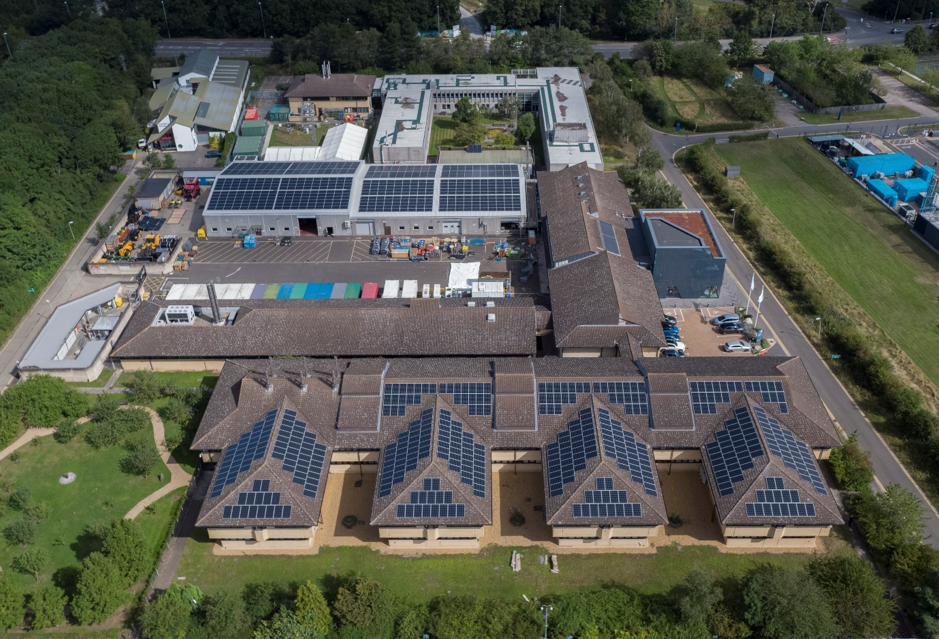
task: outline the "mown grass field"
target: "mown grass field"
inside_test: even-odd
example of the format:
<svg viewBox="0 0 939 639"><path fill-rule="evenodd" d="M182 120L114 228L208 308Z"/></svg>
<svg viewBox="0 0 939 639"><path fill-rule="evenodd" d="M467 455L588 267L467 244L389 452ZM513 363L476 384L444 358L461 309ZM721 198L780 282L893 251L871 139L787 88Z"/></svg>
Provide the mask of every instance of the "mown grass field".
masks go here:
<svg viewBox="0 0 939 639"><path fill-rule="evenodd" d="M241 588L246 584L273 581L283 584L309 580L326 585L334 578L354 572L375 578L399 597L416 602L447 594L513 598L530 597L613 584L626 585L647 593L664 593L683 580L690 570L697 568L707 571L717 579L741 576L757 566L767 563L801 566L812 556L808 554L721 554L715 548L702 546L664 547L654 554L564 554L559 556L560 574L551 574L548 565L538 565L537 556L548 552L538 547L519 548L490 546L475 554L452 554L402 557L382 554L364 547L324 547L314 556L215 557L203 531L198 530L187 544L176 574L188 584L195 584L208 593ZM521 573L512 573L509 562L513 548L524 555Z"/></svg>
<svg viewBox="0 0 939 639"><path fill-rule="evenodd" d="M809 253L906 353L934 383L939 383L939 302L937 298L939 279L939 257L916 237L901 220L887 210L802 139L783 139L716 146L716 151L726 164L741 166L743 179L754 193L793 234Z"/></svg>
<svg viewBox="0 0 939 639"><path fill-rule="evenodd" d="M911 118L918 117L918 113L907 107L900 105L892 105L880 110L860 112L847 112L842 114L840 120L837 113L833 114L816 114L806 113L801 116L805 121L811 124L829 124L841 122L843 123L867 121L893 120L905 118Z"/></svg>

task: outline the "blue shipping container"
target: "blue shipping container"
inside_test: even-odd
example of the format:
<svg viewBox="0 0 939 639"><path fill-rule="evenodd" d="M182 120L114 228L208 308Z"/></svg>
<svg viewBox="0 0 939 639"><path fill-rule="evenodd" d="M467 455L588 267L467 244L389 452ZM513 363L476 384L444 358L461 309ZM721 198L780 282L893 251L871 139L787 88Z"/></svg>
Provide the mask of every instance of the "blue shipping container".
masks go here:
<svg viewBox="0 0 939 639"><path fill-rule="evenodd" d="M886 175L901 174L913 169L915 163L912 157L904 153L887 154L853 157L848 159L848 169L854 177L868 176L879 171Z"/></svg>
<svg viewBox="0 0 939 639"><path fill-rule="evenodd" d="M913 178L909 179L897 180L894 185L899 201L908 202L915 200L919 193L925 192L928 188L928 183L920 178Z"/></svg>
<svg viewBox="0 0 939 639"><path fill-rule="evenodd" d="M926 181L928 183L930 183L934 177L935 171L932 167L926 166L920 166L919 177Z"/></svg>
<svg viewBox="0 0 939 639"><path fill-rule="evenodd" d="M877 179L869 179L866 184L869 190L886 202L889 206L896 206L897 202L897 195L896 191L881 180Z"/></svg>

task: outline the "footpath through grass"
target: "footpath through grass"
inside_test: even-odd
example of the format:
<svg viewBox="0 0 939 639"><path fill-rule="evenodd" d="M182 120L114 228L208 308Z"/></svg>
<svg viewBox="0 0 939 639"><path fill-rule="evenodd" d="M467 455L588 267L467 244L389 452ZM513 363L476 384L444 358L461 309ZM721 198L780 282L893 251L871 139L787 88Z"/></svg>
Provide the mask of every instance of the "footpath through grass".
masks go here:
<svg viewBox="0 0 939 639"><path fill-rule="evenodd" d="M939 384L939 330L935 322L939 305L936 286L939 282L939 258L898 218L878 203L833 164L800 138L716 146L715 150L727 164L741 166L742 177L753 192L792 233L810 254L845 291L855 300L922 370L934 384Z"/></svg>
<svg viewBox="0 0 939 639"><path fill-rule="evenodd" d="M644 593L664 593L677 584L694 568L702 569L718 580L727 577L739 578L758 565L769 563L794 567L803 565L811 554L722 554L710 546L661 547L656 554L559 554L560 574L551 574L548 565L538 565L537 556L548 552L540 547L521 548L489 546L478 553L414 556L384 555L365 547L324 547L314 556L275 556L215 557L204 532L197 530L195 537L188 542L176 573L177 578L185 578L185 583L196 585L208 594L238 589L246 584L273 581L280 583L302 582L308 579L321 584L335 577L354 572L374 578L399 597L416 602L423 602L444 594L515 598L565 592L580 588L593 588L614 583L633 587ZM523 571L513 573L508 565L513 548L524 554Z"/></svg>
<svg viewBox="0 0 939 639"><path fill-rule="evenodd" d="M806 113L801 116L808 124L831 124L867 121L892 120L919 117L918 113L907 107L900 105L892 105L879 110L869 111L843 112L839 118L837 113L833 114L816 114Z"/></svg>

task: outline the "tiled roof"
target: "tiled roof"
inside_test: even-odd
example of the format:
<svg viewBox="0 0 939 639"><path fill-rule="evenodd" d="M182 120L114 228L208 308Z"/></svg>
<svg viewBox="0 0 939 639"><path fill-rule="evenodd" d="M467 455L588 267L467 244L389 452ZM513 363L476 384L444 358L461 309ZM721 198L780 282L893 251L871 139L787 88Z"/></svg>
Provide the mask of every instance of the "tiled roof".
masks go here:
<svg viewBox="0 0 939 639"><path fill-rule="evenodd" d="M294 77L284 96L288 98L307 98L349 97L366 98L371 96L372 89L376 76L356 74L331 74L329 78L323 78L321 74L307 74Z"/></svg>

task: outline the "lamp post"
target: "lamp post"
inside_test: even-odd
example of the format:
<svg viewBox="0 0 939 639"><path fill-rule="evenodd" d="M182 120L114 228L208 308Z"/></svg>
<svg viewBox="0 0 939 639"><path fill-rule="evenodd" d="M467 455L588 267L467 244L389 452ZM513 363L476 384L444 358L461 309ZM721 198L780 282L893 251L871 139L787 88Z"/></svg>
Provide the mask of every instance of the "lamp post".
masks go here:
<svg viewBox="0 0 939 639"><path fill-rule="evenodd" d="M69 220L68 225L73 241L77 241L74 235L73 227L74 221L70 221Z"/></svg>
<svg viewBox="0 0 939 639"><path fill-rule="evenodd" d="M437 29L438 35L440 32L440 20L439 9L439 5L436 6L437 18Z"/></svg>
<svg viewBox="0 0 939 639"><path fill-rule="evenodd" d="M678 20L678 16L677 18L676 16L675 21L673 36L673 40L677 40L677 32Z"/></svg>
<svg viewBox="0 0 939 639"><path fill-rule="evenodd" d="M262 25L262 29L264 36L265 40L267 37L266 32L266 28L264 20L262 3L259 1L258 3Z"/></svg>
<svg viewBox="0 0 939 639"><path fill-rule="evenodd" d="M544 639L547 639L548 623L549 612L553 610L553 606L547 605L543 605L539 608L544 612L544 620L545 618L544 627Z"/></svg>
<svg viewBox="0 0 939 639"><path fill-rule="evenodd" d="M64 0L64 3L66 7L68 15L71 17L70 10L67 0Z"/></svg>
<svg viewBox="0 0 939 639"><path fill-rule="evenodd" d="M732 217L732 228L736 228L735 227L736 209L734 208L731 209Z"/></svg>
<svg viewBox="0 0 939 639"><path fill-rule="evenodd" d="M827 9L829 5L826 3L825 7L824 7L822 20L820 26L819 36L821 37L824 25L824 23L827 13Z"/></svg>
<svg viewBox="0 0 939 639"><path fill-rule="evenodd" d="M562 28L561 27L562 6L560 3L558 6L559 11L558 16L558 29Z"/></svg>
<svg viewBox="0 0 939 639"><path fill-rule="evenodd" d="M772 16L771 25L771 29L769 34L769 38L772 39L773 29L774 29L775 13L773 13Z"/></svg>
<svg viewBox="0 0 939 639"><path fill-rule="evenodd" d="M629 80L630 84L630 92L632 92L633 88L633 79L631 79Z"/></svg>
<svg viewBox="0 0 939 639"><path fill-rule="evenodd" d="M7 32L3 32L3 39L5 44L8 51L9 56L12 60L12 52L9 45L7 38Z"/></svg>
<svg viewBox="0 0 939 639"><path fill-rule="evenodd" d="M820 340L821 324L822 321L820 317L815 317L813 321L812 319L812 324L817 323L817 335L819 342Z"/></svg>
<svg viewBox="0 0 939 639"><path fill-rule="evenodd" d="M169 26L167 13L164 0L161 0L161 4L163 8L164 16L166 24L167 32L167 38L171 40L171 36Z"/></svg>

